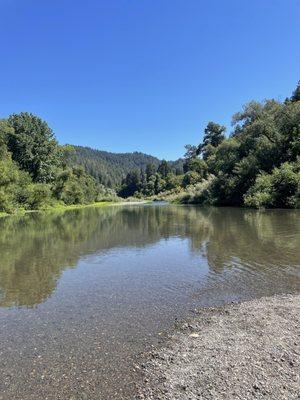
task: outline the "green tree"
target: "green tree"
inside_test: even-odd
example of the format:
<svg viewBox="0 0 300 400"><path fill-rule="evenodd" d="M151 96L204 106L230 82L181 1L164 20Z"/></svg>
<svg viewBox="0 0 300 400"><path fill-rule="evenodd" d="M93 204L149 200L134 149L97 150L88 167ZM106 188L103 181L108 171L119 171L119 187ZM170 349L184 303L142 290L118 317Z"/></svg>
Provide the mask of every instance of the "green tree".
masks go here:
<svg viewBox="0 0 300 400"><path fill-rule="evenodd" d="M122 197L128 197L132 196L141 189L141 180L140 171L136 170L132 170L134 171L129 172L126 177L124 181L120 191L119 190L119 195Z"/></svg>
<svg viewBox="0 0 300 400"><path fill-rule="evenodd" d="M148 181L153 174L154 176L157 170L156 166L152 163L148 163L146 166L146 178Z"/></svg>
<svg viewBox="0 0 300 400"><path fill-rule="evenodd" d="M209 198L209 203L220 205L263 207L299 207L299 168L300 146L300 100L300 85L299 83L290 101L281 102L271 99L260 103L253 101L245 105L242 110L233 116L233 132L227 140L224 136L224 127L211 123L207 127L203 142L198 148L207 166L207 175L211 182L207 185L201 182L201 187L205 187L205 192L208 196L199 196L195 195L198 190L189 189L189 193L195 193L182 197L183 201L189 202L204 201ZM186 159L185 172L189 174L198 169L195 167L197 158L191 146L191 157ZM184 185L191 185L191 176L187 175L184 178Z"/></svg>
<svg viewBox="0 0 300 400"><path fill-rule="evenodd" d="M190 185L193 185L199 182L201 182L202 178L201 178L200 174L194 171L189 171L184 175L183 180L182 182L184 187L186 187Z"/></svg>
<svg viewBox="0 0 300 400"><path fill-rule="evenodd" d="M7 121L3 119L0 119L0 159L7 156L7 146L8 136L12 134L13 134L13 130L9 125Z"/></svg>
<svg viewBox="0 0 300 400"><path fill-rule="evenodd" d="M186 153L185 151L184 158L187 160L195 158L199 153L198 148L198 146L187 144L189 145L185 145Z"/></svg>
<svg viewBox="0 0 300 400"><path fill-rule="evenodd" d="M280 168L275 168L271 174L262 173L257 176L255 183L247 192L244 197L245 203L248 206L259 208L260 207L295 207L299 206L300 194L300 160L295 163L285 163L280 166Z"/></svg>
<svg viewBox="0 0 300 400"><path fill-rule="evenodd" d="M202 159L198 157L193 158L187 159L184 165L184 172L192 171L196 172L203 178L207 176L208 166L207 168L207 163Z"/></svg>
<svg viewBox="0 0 300 400"><path fill-rule="evenodd" d="M162 177L164 179L166 178L168 174L171 170L169 165L167 161L166 160L162 160L162 161L158 167L157 171Z"/></svg>
<svg viewBox="0 0 300 400"><path fill-rule="evenodd" d="M32 114L24 112L19 114L12 114L8 119L8 124L13 128L13 132L9 133L8 138L8 148L12 155L14 160L19 164L20 168L28 172L36 182L50 182L54 180L56 169L59 163L59 159L58 144L54 137L53 133L45 121Z"/></svg>
<svg viewBox="0 0 300 400"><path fill-rule="evenodd" d="M204 132L203 144L202 146L204 147L210 144L211 145L215 147L219 146L224 139L225 139L225 135L224 134L226 130L225 126L223 126L213 122L209 122Z"/></svg>
<svg viewBox="0 0 300 400"><path fill-rule="evenodd" d="M293 93L291 97L291 101L293 102L298 101L300 101L300 81L299 81L296 88Z"/></svg>
<svg viewBox="0 0 300 400"><path fill-rule="evenodd" d="M98 184L93 177L87 174L81 166L77 166L63 170L59 173L57 177L53 186L53 193L56 199L61 201L67 204L85 204L92 203L97 201L100 189Z"/></svg>

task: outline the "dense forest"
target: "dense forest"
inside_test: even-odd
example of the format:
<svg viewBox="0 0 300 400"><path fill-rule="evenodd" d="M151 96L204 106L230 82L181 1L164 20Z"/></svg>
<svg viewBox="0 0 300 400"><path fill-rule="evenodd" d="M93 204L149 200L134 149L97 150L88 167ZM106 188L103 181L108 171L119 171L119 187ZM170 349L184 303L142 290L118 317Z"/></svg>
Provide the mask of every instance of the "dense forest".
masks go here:
<svg viewBox="0 0 300 400"><path fill-rule="evenodd" d="M130 172L136 169L140 171L145 171L148 164L153 164L157 169L161 161L157 158L140 152L126 153L113 153L94 149L87 147L73 146L75 151L73 158L74 164L83 166L86 172L92 176L99 182L107 187L116 188L120 186L124 177ZM183 172L183 159L168 162L171 170L175 173L179 174Z"/></svg>
<svg viewBox="0 0 300 400"><path fill-rule="evenodd" d="M155 197L159 199L167 199L183 203L190 203L208 205L243 206L260 208L264 207L269 208L275 207L294 208L300 206L300 82L291 97L282 102L271 99L260 102L253 101L245 105L241 112L236 113L232 119L232 131L228 137L225 136L226 127L210 121L204 131L203 140L199 145L187 145L184 163L184 173L176 176L170 169L168 163L163 162L157 167L152 164L147 165L146 172L136 170L132 171L127 175L119 192L121 196Z"/></svg>
<svg viewBox="0 0 300 400"><path fill-rule="evenodd" d="M209 205L244 206L260 208L284 207L293 208L300 206L300 82L291 97L282 102L271 99L260 103L253 101L245 105L241 112L236 113L232 119L232 132L226 138L224 126L214 122L209 122L204 132L202 143L195 145L187 145L184 158L170 163L139 152L119 154L105 152L77 146L60 146L47 123L35 115L28 113L13 114L6 119L0 120L0 211L11 213L20 209L31 210L54 206L60 204L85 204L103 200L116 200L117 196L156 199L167 199L175 202Z"/></svg>

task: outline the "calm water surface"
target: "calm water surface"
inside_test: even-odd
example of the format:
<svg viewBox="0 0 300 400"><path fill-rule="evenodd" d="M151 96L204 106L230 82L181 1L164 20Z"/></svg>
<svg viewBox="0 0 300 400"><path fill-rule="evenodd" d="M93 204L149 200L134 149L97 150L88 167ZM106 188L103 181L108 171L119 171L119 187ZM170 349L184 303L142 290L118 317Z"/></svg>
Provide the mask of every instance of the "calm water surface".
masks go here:
<svg viewBox="0 0 300 400"><path fill-rule="evenodd" d="M135 375L133 368L141 352L159 341L159 333L173 327L175 318L185 318L194 307L219 305L225 302L285 292L300 292L300 211L280 210L262 212L230 208L204 209L188 206L154 205L138 205L74 210L59 214L33 214L18 218L12 217L0 219L0 399L18 400L53 399L133 399Z"/></svg>

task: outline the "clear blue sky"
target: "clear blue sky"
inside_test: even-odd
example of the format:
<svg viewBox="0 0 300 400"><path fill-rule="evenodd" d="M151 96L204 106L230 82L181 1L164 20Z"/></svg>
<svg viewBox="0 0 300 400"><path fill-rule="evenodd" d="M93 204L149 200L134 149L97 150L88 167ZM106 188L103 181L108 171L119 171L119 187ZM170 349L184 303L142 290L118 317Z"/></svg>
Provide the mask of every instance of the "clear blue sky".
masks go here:
<svg viewBox="0 0 300 400"><path fill-rule="evenodd" d="M73 143L111 151L121 152L138 150L169 159L174 159L184 154L184 144L200 142L205 124L211 120L230 126L231 115L249 100L273 97L283 99L291 93L300 77L300 0L45 0L0 0L0 118L13 112L30 111L47 120L61 143Z"/></svg>

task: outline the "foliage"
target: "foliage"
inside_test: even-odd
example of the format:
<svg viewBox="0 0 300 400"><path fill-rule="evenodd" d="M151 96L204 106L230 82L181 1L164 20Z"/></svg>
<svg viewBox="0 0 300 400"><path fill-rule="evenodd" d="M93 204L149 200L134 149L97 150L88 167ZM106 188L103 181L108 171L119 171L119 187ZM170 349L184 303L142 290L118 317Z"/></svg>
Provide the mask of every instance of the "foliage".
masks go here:
<svg viewBox="0 0 300 400"><path fill-rule="evenodd" d="M296 163L290 163L286 162L279 167L274 169L271 174L262 173L257 176L255 183L244 196L245 205L258 208L265 207L294 207L299 206L300 194L300 161Z"/></svg>
<svg viewBox="0 0 300 400"><path fill-rule="evenodd" d="M54 202L69 204L85 204L108 198L113 200L116 196L114 190L106 187L115 188L120 196L127 198L132 196L140 198L170 198L185 203L194 203L233 206L264 207L299 207L300 157L300 82L291 97L282 102L271 99L261 102L251 101L232 117L233 132L226 139L224 126L211 121L204 130L203 141L199 144L186 146L185 158L170 162L141 153L130 153L116 154L75 146L59 146L49 125L38 117L28 113L13 114L6 120L0 120L0 211L12 212L18 208L27 209L42 208Z"/></svg>
<svg viewBox="0 0 300 400"><path fill-rule="evenodd" d="M299 207L299 168L300 146L300 83L292 96L284 102L279 102L271 99L261 103L253 101L245 105L242 110L234 115L232 120L233 131L229 137L225 138L225 127L213 122L209 122L204 132L202 144L194 145L187 145L183 169L184 174L176 175L167 169L168 164L164 161L155 169L153 165L147 165L145 175L141 172L138 184L131 186L130 195L163 198L172 198L177 193L177 201L185 203L195 203L234 206L265 207ZM121 195L125 194L126 181L125 180Z"/></svg>
<svg viewBox="0 0 300 400"><path fill-rule="evenodd" d="M6 153L1 157L0 162L0 211L11 212L18 207L20 193L23 191L24 187L31 182L31 180L28 174L24 172L19 170L19 169L12 159L10 154Z"/></svg>
<svg viewBox="0 0 300 400"><path fill-rule="evenodd" d="M121 190L119 191L119 195L122 197L126 197L133 196L140 189L141 185L141 178L140 173L137 169L128 173L123 183Z"/></svg>
<svg viewBox="0 0 300 400"><path fill-rule="evenodd" d="M201 181L202 179L201 175L198 172L194 171L188 171L184 176L182 182L183 186L186 187L190 185L192 185L196 184L196 183Z"/></svg>
<svg viewBox="0 0 300 400"><path fill-rule="evenodd" d="M171 173L171 169L167 161L166 160L162 160L162 161L158 167L157 172L165 179L167 176L170 171Z"/></svg>
<svg viewBox="0 0 300 400"><path fill-rule="evenodd" d="M211 174L207 179L194 185L188 186L185 191L180 193L176 200L182 203L192 204L196 204L211 205L215 202L213 200L212 187L212 183L215 178Z"/></svg>
<svg viewBox="0 0 300 400"><path fill-rule="evenodd" d="M59 146L51 130L46 123L39 118L29 113L12 114L7 120L0 120L0 211L11 213L21 209L26 210L37 210L59 202L66 204L85 204L106 199L115 199L116 195L114 191L105 188L79 166L69 167L67 162L74 154L74 149L70 146Z"/></svg>
<svg viewBox="0 0 300 400"><path fill-rule="evenodd" d="M72 159L69 159L69 164L73 166L76 165L82 165L87 173L94 177L97 181L106 186L117 189L123 184L127 174L133 171L133 170L146 171L147 166L151 165L152 169L151 175L155 173L161 162L158 158L140 152L126 153L114 153L96 150L86 147L74 146L75 153L72 155ZM183 159L178 159L180 160L168 162L169 167L175 174L176 172L182 173L183 163Z"/></svg>
<svg viewBox="0 0 300 400"><path fill-rule="evenodd" d="M92 203L97 201L100 194L100 186L92 177L85 173L84 169L80 166L78 167L68 168L61 171L61 173L57 176L56 181L53 187L53 193L56 199L59 200L68 205L75 204L85 204Z"/></svg>
<svg viewBox="0 0 300 400"><path fill-rule="evenodd" d="M291 97L291 101L300 101L300 81L299 81L297 86Z"/></svg>
<svg viewBox="0 0 300 400"><path fill-rule="evenodd" d="M8 124L13 129L8 135L8 149L12 154L13 160L17 162L22 170L27 171L32 177L33 181L38 182L50 182L54 180L55 170L59 163L58 150L58 144L54 137L53 133L45 121L29 113L21 113L19 114L12 114L8 119Z"/></svg>
<svg viewBox="0 0 300 400"><path fill-rule="evenodd" d="M208 166L207 168L207 164L203 159L196 157L192 157L194 158L187 158L185 163L184 166L184 172L186 173L190 171L193 171L197 173L203 178L204 178L207 176Z"/></svg>
<svg viewBox="0 0 300 400"><path fill-rule="evenodd" d="M220 145L225 138L225 137L224 133L226 129L225 127L211 121L212 122L209 122L206 128L205 127L203 142L200 147L201 151L205 146L210 145L214 147L216 147Z"/></svg>
<svg viewBox="0 0 300 400"><path fill-rule="evenodd" d="M225 139L223 135L224 127L210 122L205 130L203 142L197 146L189 146L185 166L185 171L195 171L194 165L200 162L206 163L207 171L201 176L206 179L205 174L213 174L214 178L210 183L206 195L197 197L188 189L186 195L182 197L181 202L196 202L220 205L260 207L299 207L299 166L300 146L300 88L299 83L291 98L282 103L274 100L267 100L261 103L253 101L244 106L242 111L233 115L233 131L230 137ZM192 192L197 192L196 183Z"/></svg>

